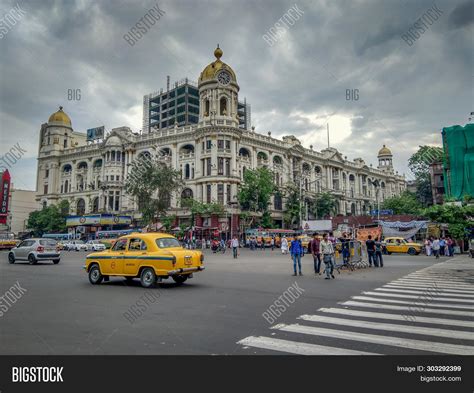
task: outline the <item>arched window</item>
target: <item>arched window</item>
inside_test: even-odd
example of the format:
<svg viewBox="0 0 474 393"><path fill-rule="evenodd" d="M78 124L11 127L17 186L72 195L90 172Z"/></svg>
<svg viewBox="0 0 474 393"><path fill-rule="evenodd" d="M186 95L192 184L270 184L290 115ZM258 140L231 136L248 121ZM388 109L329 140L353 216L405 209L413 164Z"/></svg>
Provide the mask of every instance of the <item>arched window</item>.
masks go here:
<svg viewBox="0 0 474 393"><path fill-rule="evenodd" d="M277 210L282 210L282 198L281 194L278 193L274 195L274 209Z"/></svg>
<svg viewBox="0 0 474 393"><path fill-rule="evenodd" d="M99 197L95 197L93 201L92 210L93 213L97 213L99 210Z"/></svg>
<svg viewBox="0 0 474 393"><path fill-rule="evenodd" d="M79 215L84 215L85 213L85 202L82 198L77 201L77 207L76 214Z"/></svg>
<svg viewBox="0 0 474 393"><path fill-rule="evenodd" d="M43 201L42 203L42 207L43 209L47 207L47 201Z"/></svg>
<svg viewBox="0 0 474 393"><path fill-rule="evenodd" d="M220 100L220 115L224 115L224 116L228 114L227 105L227 99L224 97L223 96Z"/></svg>
<svg viewBox="0 0 474 393"><path fill-rule="evenodd" d="M239 156L244 157L250 157L250 151L247 149L243 147L241 148L240 148L239 152Z"/></svg>
<svg viewBox="0 0 474 393"><path fill-rule="evenodd" d="M190 188L185 188L182 192L181 194L181 198L184 199L192 199L193 197L193 192Z"/></svg>
<svg viewBox="0 0 474 393"><path fill-rule="evenodd" d="M205 111L204 116L209 116L210 110L210 103L209 99L206 99L205 102Z"/></svg>
<svg viewBox="0 0 474 393"><path fill-rule="evenodd" d="M316 174L320 174L321 172L322 171L320 166L315 166L315 172Z"/></svg>
<svg viewBox="0 0 474 393"><path fill-rule="evenodd" d="M185 179L189 179L190 177L190 165L188 164L185 165L184 175Z"/></svg>
<svg viewBox="0 0 474 393"><path fill-rule="evenodd" d="M279 156L274 156L273 159L273 163L276 165L281 165L282 163L282 158Z"/></svg>
<svg viewBox="0 0 474 393"><path fill-rule="evenodd" d="M115 151L112 151L111 154L111 161L115 161Z"/></svg>

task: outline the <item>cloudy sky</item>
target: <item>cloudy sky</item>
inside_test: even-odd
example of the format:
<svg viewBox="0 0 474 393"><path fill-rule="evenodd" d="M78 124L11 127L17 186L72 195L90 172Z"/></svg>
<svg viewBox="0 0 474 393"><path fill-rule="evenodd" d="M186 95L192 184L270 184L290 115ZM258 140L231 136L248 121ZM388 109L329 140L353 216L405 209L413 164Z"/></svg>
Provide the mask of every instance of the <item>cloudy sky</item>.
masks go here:
<svg viewBox="0 0 474 393"><path fill-rule="evenodd" d="M125 125L138 132L142 127L142 95L166 87L166 75L173 81L186 77L196 81L202 69L213 60L213 52L218 42L224 53L222 59L235 69L240 87L240 100L246 97L252 108L252 123L260 133L272 132L272 136L296 135L307 148L312 144L317 151L326 147L326 122L330 124L331 144L351 159L360 157L375 165L377 152L383 143L392 148L396 170L407 173L407 160L420 144L439 145L441 127L467 123L470 111L474 111L473 66L474 1L462 0L438 1L406 0L324 0L300 1L170 0L157 3L166 14L134 45L130 46L122 37L157 2L142 0L80 0L76 1L34 0L0 0L0 18L18 4L25 14L0 41L0 156L17 143L28 152L11 169L16 188L35 189L39 127L60 104L70 116L76 132L104 124L107 129ZM443 13L410 47L401 37L426 11L434 6ZM261 37L295 4L303 13L293 25L286 28L277 41L270 45ZM81 100L68 100L68 89L81 89ZM359 100L346 100L346 89L358 89Z"/></svg>

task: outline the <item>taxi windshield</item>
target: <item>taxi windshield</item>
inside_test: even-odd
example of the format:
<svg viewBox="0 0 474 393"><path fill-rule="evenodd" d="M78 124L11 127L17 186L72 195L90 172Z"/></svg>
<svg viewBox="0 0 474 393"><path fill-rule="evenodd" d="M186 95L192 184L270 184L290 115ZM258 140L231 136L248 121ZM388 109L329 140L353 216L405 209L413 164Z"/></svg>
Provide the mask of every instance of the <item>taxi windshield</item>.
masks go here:
<svg viewBox="0 0 474 393"><path fill-rule="evenodd" d="M155 240L156 243L159 248L168 248L181 247L181 246L178 240L170 237L171 238L159 238Z"/></svg>

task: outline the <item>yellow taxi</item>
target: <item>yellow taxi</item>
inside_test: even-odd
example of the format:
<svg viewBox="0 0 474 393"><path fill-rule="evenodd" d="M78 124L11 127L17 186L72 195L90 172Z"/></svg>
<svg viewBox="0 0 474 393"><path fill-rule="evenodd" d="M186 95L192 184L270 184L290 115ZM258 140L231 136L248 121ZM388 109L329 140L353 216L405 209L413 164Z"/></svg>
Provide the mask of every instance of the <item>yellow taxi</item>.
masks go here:
<svg viewBox="0 0 474 393"><path fill-rule="evenodd" d="M422 248L421 244L406 241L403 237L387 237L383 242L386 248L388 254L395 253L407 253L411 255L417 255L421 252Z"/></svg>
<svg viewBox="0 0 474 393"><path fill-rule="evenodd" d="M191 277L193 273L204 270L203 262L204 258L201 251L189 250L182 247L176 238L171 235L162 233L134 233L117 239L111 249L87 255L84 268L88 274L91 284L100 284L103 280L108 281L110 276L124 276L129 282L135 278L139 278L142 286L146 288L153 287L157 281L171 277L176 283L181 284Z"/></svg>

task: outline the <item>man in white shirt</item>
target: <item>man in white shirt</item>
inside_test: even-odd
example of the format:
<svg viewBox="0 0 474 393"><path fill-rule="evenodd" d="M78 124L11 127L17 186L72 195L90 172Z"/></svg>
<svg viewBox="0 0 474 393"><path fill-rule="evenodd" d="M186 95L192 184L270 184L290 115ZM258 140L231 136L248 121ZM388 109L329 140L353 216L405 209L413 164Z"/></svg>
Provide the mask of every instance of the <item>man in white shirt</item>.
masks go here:
<svg viewBox="0 0 474 393"><path fill-rule="evenodd" d="M237 259L238 253L239 242L237 236L234 236L234 237L231 242L231 245L233 253L233 258L236 259Z"/></svg>
<svg viewBox="0 0 474 393"><path fill-rule="evenodd" d="M333 273L334 267L333 259L334 251L333 243L328 239L328 235L325 233L321 242L320 243L320 253L323 257L323 262L326 264L325 269L326 275L325 279L335 278Z"/></svg>
<svg viewBox="0 0 474 393"><path fill-rule="evenodd" d="M435 255L437 259L439 259L440 249L440 242L438 238L437 239L436 237L432 243L432 248L433 252Z"/></svg>

